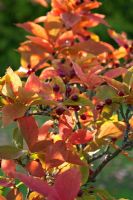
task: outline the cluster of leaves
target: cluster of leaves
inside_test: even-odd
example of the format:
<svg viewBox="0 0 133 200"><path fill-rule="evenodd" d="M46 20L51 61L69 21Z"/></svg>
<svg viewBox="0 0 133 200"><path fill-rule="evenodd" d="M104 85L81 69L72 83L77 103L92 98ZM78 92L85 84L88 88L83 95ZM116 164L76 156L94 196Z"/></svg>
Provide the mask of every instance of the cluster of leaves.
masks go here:
<svg viewBox="0 0 133 200"><path fill-rule="evenodd" d="M133 128L132 108L133 102L133 64L132 60L133 54L133 45L132 41L128 40L125 33L119 34L109 28L108 34L115 40L118 45L117 49L108 43L102 42L98 36L88 29L94 27L101 23L108 27L108 23L104 20L104 15L91 12L102 4L95 0L51 0L52 9L46 16L42 16L34 20L17 25L30 33L26 41L22 43L18 49L21 56L21 66L16 72L8 67L6 73L0 80L0 96L1 116L3 127L15 122L16 126L13 133L13 146L0 146L1 168L4 174L0 180L1 186L10 188L9 193L2 199L23 199L23 195L20 191L20 186L22 181L28 188L26 198L30 200L62 200L109 199L116 199L104 191L91 186L98 175L108 162L121 153L129 159L128 151L133 147L133 136L132 132ZM44 123L39 126L36 118L39 114L43 119ZM33 0L43 6L47 6L46 0ZM95 165L95 161L99 159L99 166ZM16 179L20 180L20 184L16 184Z"/></svg>

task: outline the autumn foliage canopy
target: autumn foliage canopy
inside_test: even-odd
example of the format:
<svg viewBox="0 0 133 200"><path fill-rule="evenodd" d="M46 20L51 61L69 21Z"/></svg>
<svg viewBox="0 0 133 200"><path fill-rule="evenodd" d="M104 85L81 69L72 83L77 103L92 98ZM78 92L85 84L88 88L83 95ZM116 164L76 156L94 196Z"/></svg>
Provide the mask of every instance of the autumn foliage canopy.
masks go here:
<svg viewBox="0 0 133 200"><path fill-rule="evenodd" d="M97 198L104 200L116 199L107 192L94 187L95 180L106 164L119 154L122 154L132 160L128 153L133 146L133 120L132 116L133 106L133 44L131 40L128 40L125 33L119 34L114 31L104 19L104 15L95 13L94 10L100 6L101 2L94 0L51 0L51 9L46 16L42 16L34 20L16 25L29 33L26 41L20 44L18 51L21 56L21 65L17 71L13 71L11 67L8 67L4 76L0 78L0 110L3 127L14 124L15 128L12 134L12 145L8 145L0 146L0 150L1 168L4 174L0 179L0 185L9 189L8 195L0 197L3 200L21 200L25 199L32 200L97 200ZM111 44L101 41L98 36L89 29L100 24L107 26L109 36L116 42L117 48L114 48ZM19 187L22 183L28 187L26 197L24 197ZM33 0L45 7L50 5L44 0Z"/></svg>

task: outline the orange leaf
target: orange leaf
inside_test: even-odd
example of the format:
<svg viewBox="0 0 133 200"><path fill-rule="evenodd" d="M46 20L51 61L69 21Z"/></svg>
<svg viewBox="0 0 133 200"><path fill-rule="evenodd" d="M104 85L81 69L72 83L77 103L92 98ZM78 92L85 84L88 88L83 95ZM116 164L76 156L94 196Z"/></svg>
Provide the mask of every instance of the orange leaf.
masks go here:
<svg viewBox="0 0 133 200"><path fill-rule="evenodd" d="M7 200L4 196L0 195L0 200Z"/></svg>
<svg viewBox="0 0 133 200"><path fill-rule="evenodd" d="M30 22L20 23L22 24L18 23L17 26L21 28L22 28L36 36L40 37L44 39L48 40L48 37L46 32L44 28L41 26L33 22L28 21Z"/></svg>
<svg viewBox="0 0 133 200"><path fill-rule="evenodd" d="M8 125L15 120L21 117L23 117L26 111L26 106L22 104L18 103L13 103L15 104L11 104L5 105L2 109L2 117L3 125L6 126Z"/></svg>
<svg viewBox="0 0 133 200"><path fill-rule="evenodd" d="M43 177L44 175L44 171L41 164L37 161L33 160L31 162L30 160L26 166L26 168L30 174L30 175L38 177Z"/></svg>
<svg viewBox="0 0 133 200"><path fill-rule="evenodd" d="M38 77L33 73L28 77L26 84L25 85L25 90L29 92L39 93L42 85L41 84L41 83Z"/></svg>
<svg viewBox="0 0 133 200"><path fill-rule="evenodd" d="M38 37L31 36L27 36L27 38L35 44L36 44L44 48L44 50L48 52L48 53L52 53L53 51L53 46L46 40L42 38Z"/></svg>

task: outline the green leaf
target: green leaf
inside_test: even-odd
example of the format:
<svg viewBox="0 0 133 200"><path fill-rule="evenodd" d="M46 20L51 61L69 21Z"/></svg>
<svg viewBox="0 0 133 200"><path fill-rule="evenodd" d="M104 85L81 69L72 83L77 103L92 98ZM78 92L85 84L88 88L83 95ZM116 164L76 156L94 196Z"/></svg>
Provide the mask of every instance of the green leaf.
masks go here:
<svg viewBox="0 0 133 200"><path fill-rule="evenodd" d="M118 95L116 93L115 89L112 88L112 87L105 85L101 85L103 86L99 86L96 90L96 95L99 99L104 100L110 98L110 99L118 97Z"/></svg>
<svg viewBox="0 0 133 200"><path fill-rule="evenodd" d="M85 192L81 197L77 197L76 200L97 200L96 196L92 194L90 194L87 192Z"/></svg>
<svg viewBox="0 0 133 200"><path fill-rule="evenodd" d="M13 146L7 145L3 145L5 146L0 146L0 159L15 159L23 155L24 151L21 150Z"/></svg>
<svg viewBox="0 0 133 200"><path fill-rule="evenodd" d="M65 100L63 103L63 104L67 106L68 105L75 106L79 106L77 105L82 106L90 106L92 109L94 106L91 101L92 100L90 100L87 98L83 97L79 97L77 101L74 101L70 99Z"/></svg>
<svg viewBox="0 0 133 200"><path fill-rule="evenodd" d="M104 189L96 189L97 196L98 195L101 199L101 200L105 199L110 200L118 200L115 198L111 195L110 195L108 191Z"/></svg>
<svg viewBox="0 0 133 200"><path fill-rule="evenodd" d="M21 133L19 129L17 128L19 127L16 127L13 132L13 140L14 144L17 148L22 149L23 147L23 138Z"/></svg>

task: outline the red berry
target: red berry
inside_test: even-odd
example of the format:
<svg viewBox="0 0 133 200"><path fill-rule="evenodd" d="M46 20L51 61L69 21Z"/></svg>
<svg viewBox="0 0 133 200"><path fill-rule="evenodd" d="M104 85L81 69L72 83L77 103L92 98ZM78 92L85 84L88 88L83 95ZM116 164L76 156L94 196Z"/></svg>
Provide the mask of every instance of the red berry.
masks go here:
<svg viewBox="0 0 133 200"><path fill-rule="evenodd" d="M112 104L112 100L108 98L108 99L105 100L105 104L110 105Z"/></svg>
<svg viewBox="0 0 133 200"><path fill-rule="evenodd" d="M53 91L55 92L59 92L60 88L59 85L55 84L53 87Z"/></svg>
<svg viewBox="0 0 133 200"><path fill-rule="evenodd" d="M119 91L118 94L120 96L124 96L124 92L123 91Z"/></svg>
<svg viewBox="0 0 133 200"><path fill-rule="evenodd" d="M83 120L86 120L86 116L87 115L83 114L81 116L80 114L80 118Z"/></svg>
<svg viewBox="0 0 133 200"><path fill-rule="evenodd" d="M80 109L80 107L78 106L72 106L75 111L79 111Z"/></svg>
<svg viewBox="0 0 133 200"><path fill-rule="evenodd" d="M58 71L60 72L58 72L60 77L65 77L65 72L61 70Z"/></svg>
<svg viewBox="0 0 133 200"><path fill-rule="evenodd" d="M75 76L75 72L73 68L70 73L70 78L73 78Z"/></svg>
<svg viewBox="0 0 133 200"><path fill-rule="evenodd" d="M79 99L78 94L77 96L76 94L72 96L71 99L71 100L76 101L78 101L78 97Z"/></svg>
<svg viewBox="0 0 133 200"><path fill-rule="evenodd" d="M101 102L100 103L96 105L96 110L102 110L105 104L106 103Z"/></svg>
<svg viewBox="0 0 133 200"><path fill-rule="evenodd" d="M66 88L66 95L68 98L72 90L70 86L68 85Z"/></svg>
<svg viewBox="0 0 133 200"><path fill-rule="evenodd" d="M60 107L56 109L56 114L58 115L62 115L64 113L65 109L62 107Z"/></svg>
<svg viewBox="0 0 133 200"><path fill-rule="evenodd" d="M33 73L34 71L34 69L30 68L27 73L27 75L29 75Z"/></svg>

